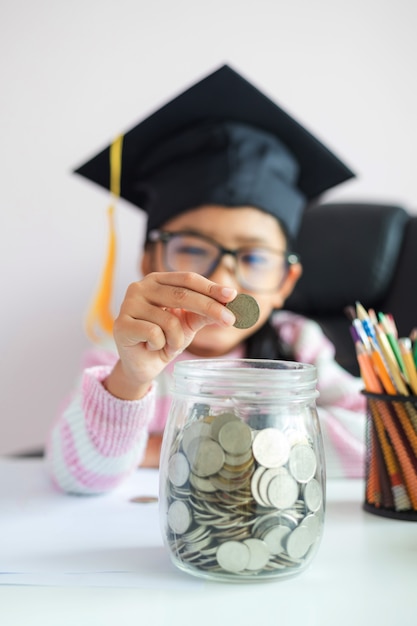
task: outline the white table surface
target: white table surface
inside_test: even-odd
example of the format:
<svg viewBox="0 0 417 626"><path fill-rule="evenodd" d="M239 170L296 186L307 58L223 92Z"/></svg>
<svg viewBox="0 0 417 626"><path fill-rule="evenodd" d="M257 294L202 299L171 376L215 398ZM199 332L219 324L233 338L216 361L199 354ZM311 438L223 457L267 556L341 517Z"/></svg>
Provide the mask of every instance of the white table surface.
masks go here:
<svg viewBox="0 0 417 626"><path fill-rule="evenodd" d="M362 510L363 480L328 480L325 532L318 552L308 570L291 579L237 584L204 581L179 571L172 564L161 539L157 504L134 504L129 501L132 496L157 494L158 476L156 471L140 470L121 488L109 495L97 497L77 497L60 494L51 485L41 460L18 460L0 459L0 625L5 626L97 626L134 624L220 626L232 624L243 625L324 626L331 625L409 626L417 621L417 523L383 518Z"/></svg>

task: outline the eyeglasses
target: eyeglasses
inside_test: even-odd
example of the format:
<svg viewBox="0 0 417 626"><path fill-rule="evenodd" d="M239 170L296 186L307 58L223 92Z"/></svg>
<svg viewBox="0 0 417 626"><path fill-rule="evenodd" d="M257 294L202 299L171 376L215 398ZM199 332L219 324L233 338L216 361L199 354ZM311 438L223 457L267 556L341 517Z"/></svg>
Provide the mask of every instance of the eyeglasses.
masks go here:
<svg viewBox="0 0 417 626"><path fill-rule="evenodd" d="M289 266L298 262L298 255L284 251L278 251L271 248L259 246L246 246L233 250L226 249L213 240L205 236L192 232L183 231L179 232L172 232L153 230L148 233L148 242L161 242L163 246L163 263L167 271L193 271L208 278L212 275L225 255L231 255L235 260L235 276L241 287L254 292L271 291L277 289L287 271Z"/></svg>

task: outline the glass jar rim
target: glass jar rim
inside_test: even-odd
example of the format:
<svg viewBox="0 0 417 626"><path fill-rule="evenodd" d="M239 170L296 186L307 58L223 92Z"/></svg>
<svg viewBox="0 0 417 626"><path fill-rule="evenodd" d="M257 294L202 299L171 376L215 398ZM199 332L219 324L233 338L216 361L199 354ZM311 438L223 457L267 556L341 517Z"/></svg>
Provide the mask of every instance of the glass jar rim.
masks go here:
<svg viewBox="0 0 417 626"><path fill-rule="evenodd" d="M292 361L241 358L239 359L215 358L189 360L176 363L174 367L174 379L175 387L174 392L181 394L198 393L199 395L211 397L215 395L223 396L232 394L242 397L246 395L251 397L268 398L275 397L297 399L301 401L313 399L319 394L316 390L317 376L317 370L314 365Z"/></svg>

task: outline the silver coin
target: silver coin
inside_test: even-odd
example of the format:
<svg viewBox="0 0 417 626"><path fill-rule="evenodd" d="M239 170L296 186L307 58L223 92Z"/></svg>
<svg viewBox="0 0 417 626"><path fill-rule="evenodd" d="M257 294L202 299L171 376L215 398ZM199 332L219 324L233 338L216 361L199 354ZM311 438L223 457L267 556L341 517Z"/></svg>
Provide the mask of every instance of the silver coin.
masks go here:
<svg viewBox="0 0 417 626"><path fill-rule="evenodd" d="M234 467L242 465L253 459L251 446L247 452L238 455L225 453L225 465L229 465Z"/></svg>
<svg viewBox="0 0 417 626"><path fill-rule="evenodd" d="M270 568L274 570L282 570L286 569L286 565L277 560L275 562L275 560L273 561L271 560L268 566Z"/></svg>
<svg viewBox="0 0 417 626"><path fill-rule="evenodd" d="M244 543L233 540L231 541L226 541L219 546L216 555L217 561L221 568L229 572L240 572L247 568L250 558L250 552L248 547Z"/></svg>
<svg viewBox="0 0 417 626"><path fill-rule="evenodd" d="M216 416L211 423L210 428L210 435L213 439L218 440L218 436L221 429L225 424L231 421L239 421L239 418L235 414L230 412L225 412L227 413L222 413Z"/></svg>
<svg viewBox="0 0 417 626"><path fill-rule="evenodd" d="M288 526L292 530L297 527L298 523L296 518L293 514L293 510L287 510L280 512L280 524Z"/></svg>
<svg viewBox="0 0 417 626"><path fill-rule="evenodd" d="M254 456L260 465L269 468L278 467L284 465L288 459L290 451L290 445L285 435L280 430L273 428L267 428L258 432L254 439L252 447Z"/></svg>
<svg viewBox="0 0 417 626"><path fill-rule="evenodd" d="M178 486L183 486L187 481L189 477L190 472L189 468L189 464L184 454L180 453L174 453L170 458L168 464L168 475L169 479L173 485Z"/></svg>
<svg viewBox="0 0 417 626"><path fill-rule="evenodd" d="M246 294L238 294L236 298L233 301L226 304L226 308L232 311L236 318L234 325L236 328L243 329L249 328L257 322L260 312L258 303L253 297Z"/></svg>
<svg viewBox="0 0 417 626"><path fill-rule="evenodd" d="M211 483L209 479L198 476L192 472L190 472L189 477L190 482L194 489L207 493L211 493L216 491L216 487Z"/></svg>
<svg viewBox="0 0 417 626"><path fill-rule="evenodd" d="M280 553L280 554L273 557L274 561L271 557L271 563L280 564L283 569L287 569L289 568L294 569L301 566L303 562L303 558L297 558L291 557L285 552Z"/></svg>
<svg viewBox="0 0 417 626"><path fill-rule="evenodd" d="M285 509L289 508L294 504L298 497L299 491L298 485L294 478L288 473L282 473L273 477L269 483L268 490L268 499L271 504L278 509Z"/></svg>
<svg viewBox="0 0 417 626"><path fill-rule="evenodd" d="M233 519L233 523L223 524L220 522L214 525L212 529L212 537L222 542L225 540L239 540L247 538L250 536L250 531L246 528L239 528L240 521L238 517L237 519Z"/></svg>
<svg viewBox="0 0 417 626"><path fill-rule="evenodd" d="M267 469L262 466L258 466L252 476L251 481L251 492L256 502L261 506L267 507L268 503L261 498L259 491L259 482L263 474Z"/></svg>
<svg viewBox="0 0 417 626"><path fill-rule="evenodd" d="M211 537L207 537L191 542L186 542L185 547L189 552L201 552L201 550L206 549L209 547L212 541Z"/></svg>
<svg viewBox="0 0 417 626"><path fill-rule="evenodd" d="M305 484L303 491L303 497L306 505L310 511L315 512L319 510L323 502L323 491L321 486L319 482L314 478Z"/></svg>
<svg viewBox="0 0 417 626"><path fill-rule="evenodd" d="M238 491L244 487L247 482L247 478L236 480L232 480L222 477L217 474L210 477L212 484L218 489L225 492L231 492Z"/></svg>
<svg viewBox="0 0 417 626"><path fill-rule="evenodd" d="M245 569L253 571L258 571L264 568L268 562L270 557L270 552L267 544L263 540L255 538L249 538L243 541L243 542L249 549L250 554L249 561Z"/></svg>
<svg viewBox="0 0 417 626"><path fill-rule="evenodd" d="M262 515L258 515L253 524L252 531L253 536L260 538L262 538L269 529L281 523L280 520L281 516L280 512L274 511L273 513L269 513Z"/></svg>
<svg viewBox="0 0 417 626"><path fill-rule="evenodd" d="M230 470L225 464L218 472L219 476L231 480L239 480L247 477L252 475L252 464L247 464L241 468L237 467L232 467Z"/></svg>
<svg viewBox="0 0 417 626"><path fill-rule="evenodd" d="M314 477L317 466L317 460L314 451L310 446L302 444L297 444L291 448L289 459L289 469L294 478L299 482L303 483L307 482Z"/></svg>
<svg viewBox="0 0 417 626"><path fill-rule="evenodd" d="M210 424L205 423L203 420L197 420L199 421L192 422L184 429L182 439L182 448L186 455L188 455L188 449L189 445L194 439L199 438L205 436L209 436L210 432Z"/></svg>
<svg viewBox="0 0 417 626"><path fill-rule="evenodd" d="M193 542L200 540L209 536L210 534L210 530L206 527L208 526L200 525L185 534L183 538L182 538L184 541Z"/></svg>
<svg viewBox="0 0 417 626"><path fill-rule="evenodd" d="M237 534L236 532L240 533L242 529L239 528L240 523L242 522L242 518L238 517L222 517L218 520L213 522L212 525L217 529L223 531L224 536L229 536Z"/></svg>
<svg viewBox="0 0 417 626"><path fill-rule="evenodd" d="M172 531L177 534L184 534L191 524L192 521L192 517L190 509L186 503L181 500L176 500L171 503L168 509L167 518L168 524Z"/></svg>
<svg viewBox="0 0 417 626"><path fill-rule="evenodd" d="M312 544L317 538L319 534L320 526L321 522L319 517L317 514L311 513L306 516L299 525L307 528L310 534L310 540Z"/></svg>
<svg viewBox="0 0 417 626"><path fill-rule="evenodd" d="M310 547L311 543L310 532L308 528L301 526L299 526L293 530L288 537L286 543L286 550L289 556L294 559L299 559L303 557L307 552Z"/></svg>
<svg viewBox="0 0 417 626"><path fill-rule="evenodd" d="M192 470L196 475L204 478L214 474L224 465L224 452L219 444L215 441L208 437L199 437L190 441L187 451L187 457L190 463Z"/></svg>
<svg viewBox="0 0 417 626"><path fill-rule="evenodd" d="M224 451L230 454L240 455L250 450L252 442L252 432L249 426L240 420L232 420L223 425L218 434L218 440Z"/></svg>
<svg viewBox="0 0 417 626"><path fill-rule="evenodd" d="M287 538L291 531L291 530L288 526L280 525L275 525L266 532L263 536L263 540L267 545L269 550L272 555L277 555L284 551Z"/></svg>
<svg viewBox="0 0 417 626"><path fill-rule="evenodd" d="M270 501L268 495L268 490L271 479L279 474L288 474L288 471L283 467L278 468L272 468L266 469L260 477L258 484L258 492L261 500L265 502L267 506L273 506Z"/></svg>
<svg viewBox="0 0 417 626"><path fill-rule="evenodd" d="M290 512L294 519L298 520L298 522L304 518L306 514L306 507L305 503L303 499L300 499L300 493L299 496L297 500L292 507L290 511Z"/></svg>
<svg viewBox="0 0 417 626"><path fill-rule="evenodd" d="M217 498L217 504L221 507L230 508L230 510L234 510L238 509L240 513L249 517L252 515L252 505L253 503L251 495L247 489L247 484L244 489L233 492L224 492L220 491L216 494Z"/></svg>

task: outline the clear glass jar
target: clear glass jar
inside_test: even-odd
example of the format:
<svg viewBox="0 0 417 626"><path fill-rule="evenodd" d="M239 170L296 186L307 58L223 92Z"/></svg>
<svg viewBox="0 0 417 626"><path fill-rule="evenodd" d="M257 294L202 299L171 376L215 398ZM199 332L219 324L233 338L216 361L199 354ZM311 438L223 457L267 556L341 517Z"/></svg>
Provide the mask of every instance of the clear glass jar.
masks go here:
<svg viewBox="0 0 417 626"><path fill-rule="evenodd" d="M235 581L275 579L300 574L311 561L319 545L323 529L325 506L325 469L321 435L316 407L316 367L293 362L241 359L204 359L177 363L174 369L173 400L164 435L160 466L160 518L163 537L173 562L179 569L194 575L210 579Z"/></svg>

